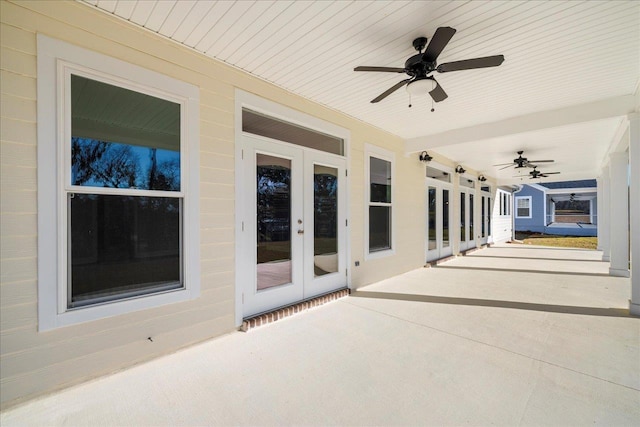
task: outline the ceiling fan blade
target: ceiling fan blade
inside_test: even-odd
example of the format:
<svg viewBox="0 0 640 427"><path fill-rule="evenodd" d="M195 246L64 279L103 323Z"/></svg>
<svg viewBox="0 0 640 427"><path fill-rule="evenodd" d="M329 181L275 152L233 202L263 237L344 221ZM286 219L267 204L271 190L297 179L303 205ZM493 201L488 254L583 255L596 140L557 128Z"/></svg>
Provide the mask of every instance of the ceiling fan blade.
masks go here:
<svg viewBox="0 0 640 427"><path fill-rule="evenodd" d="M434 34L422 57L424 61L429 62L434 62L452 38L456 31L454 28L448 27L439 27Z"/></svg>
<svg viewBox="0 0 640 427"><path fill-rule="evenodd" d="M562 173L560 172L544 172L545 175L558 174Z"/></svg>
<svg viewBox="0 0 640 427"><path fill-rule="evenodd" d="M501 164L491 165L495 167L499 166L512 165L514 165L514 163L512 162L508 163Z"/></svg>
<svg viewBox="0 0 640 427"><path fill-rule="evenodd" d="M528 161L528 163L543 163L554 162L554 160L530 160L532 161Z"/></svg>
<svg viewBox="0 0 640 427"><path fill-rule="evenodd" d="M354 67L354 71L362 71L383 72L404 73L406 69L402 68L387 67L367 66L359 66L355 68Z"/></svg>
<svg viewBox="0 0 640 427"><path fill-rule="evenodd" d="M446 93L435 79L431 77L430 79L434 81L436 85L435 88L431 91L429 93L435 102L440 102L446 99L448 96Z"/></svg>
<svg viewBox="0 0 640 427"><path fill-rule="evenodd" d="M393 86L372 100L371 103L376 103L380 101L388 96L392 93L397 90L411 80L412 79L406 79L397 83Z"/></svg>
<svg viewBox="0 0 640 427"><path fill-rule="evenodd" d="M492 56L458 61L441 64L437 67L437 71L441 73L446 72L465 70L472 69L492 67L498 66L502 64L504 60L504 55L495 55L497 56Z"/></svg>
<svg viewBox="0 0 640 427"><path fill-rule="evenodd" d="M516 164L511 163L513 164L510 164L506 166L499 169L499 170L503 170L510 167L514 166Z"/></svg>

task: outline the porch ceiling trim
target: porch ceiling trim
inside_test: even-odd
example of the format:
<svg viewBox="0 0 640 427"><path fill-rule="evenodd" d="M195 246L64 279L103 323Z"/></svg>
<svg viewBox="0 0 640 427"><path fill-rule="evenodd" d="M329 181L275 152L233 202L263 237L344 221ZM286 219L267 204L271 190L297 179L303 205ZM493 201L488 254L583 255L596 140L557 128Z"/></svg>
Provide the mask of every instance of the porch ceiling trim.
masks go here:
<svg viewBox="0 0 640 427"><path fill-rule="evenodd" d="M516 134L610 118L627 115L636 110L636 95L624 95L603 100L552 110L548 110L494 122L481 124L430 135L409 139L405 143L405 153L417 152L428 149L506 136Z"/></svg>

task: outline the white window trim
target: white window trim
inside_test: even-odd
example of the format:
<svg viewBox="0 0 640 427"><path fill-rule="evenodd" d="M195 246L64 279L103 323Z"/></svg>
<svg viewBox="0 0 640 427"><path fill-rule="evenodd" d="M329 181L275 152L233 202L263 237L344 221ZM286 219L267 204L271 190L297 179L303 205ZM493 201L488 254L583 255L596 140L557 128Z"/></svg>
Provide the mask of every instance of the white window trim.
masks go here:
<svg viewBox="0 0 640 427"><path fill-rule="evenodd" d="M38 145L37 149L38 203L38 330L43 331L196 298L200 295L199 160L199 88L195 86L132 64L38 34L37 39L37 117ZM71 69L76 73L140 92L167 99L181 104L181 139L184 143L181 149L181 195L184 208L182 253L185 287L181 289L70 310L66 310L66 247L67 231L65 187L69 188L66 178L66 161L70 135L70 104L67 100L69 91L67 83ZM164 195L164 191L148 191L146 195Z"/></svg>
<svg viewBox="0 0 640 427"><path fill-rule="evenodd" d="M395 156L394 152L369 144L365 144L364 156L365 168L364 166L365 180L365 199L364 226L365 260L371 260L395 255L396 241L396 214L394 206L396 201ZM369 251L369 207L373 205L390 205L391 209L391 249L372 252ZM391 166L391 204L379 204L370 202L370 158L373 157L390 162Z"/></svg>
<svg viewBox="0 0 640 427"><path fill-rule="evenodd" d="M532 196L516 196L514 205L515 211L515 218L518 219L532 219ZM524 199L528 200L528 207L529 215L527 216L522 216L518 215L518 202L520 199Z"/></svg>

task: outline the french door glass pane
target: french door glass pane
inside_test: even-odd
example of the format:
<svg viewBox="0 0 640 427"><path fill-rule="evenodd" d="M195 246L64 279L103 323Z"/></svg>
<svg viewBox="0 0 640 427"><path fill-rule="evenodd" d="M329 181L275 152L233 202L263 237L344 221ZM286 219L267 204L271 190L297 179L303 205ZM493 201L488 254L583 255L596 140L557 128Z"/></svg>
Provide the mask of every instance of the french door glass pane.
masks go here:
<svg viewBox="0 0 640 427"><path fill-rule="evenodd" d="M435 187L429 187L428 190L428 250L433 250L437 248L436 237L436 195L437 195Z"/></svg>
<svg viewBox="0 0 640 427"><path fill-rule="evenodd" d="M466 226L465 222L466 220L465 197L465 193L460 193L460 219L461 217L460 226L460 238L461 242L466 242Z"/></svg>
<svg viewBox="0 0 640 427"><path fill-rule="evenodd" d="M71 308L162 291L182 288L181 271L181 226L182 208L179 198L119 196L110 195L70 194L69 199L69 282L68 307Z"/></svg>
<svg viewBox="0 0 640 427"><path fill-rule="evenodd" d="M490 236L491 234L491 199L489 196L487 199L487 235Z"/></svg>
<svg viewBox="0 0 640 427"><path fill-rule="evenodd" d="M442 247L444 248L449 247L450 243L449 236L449 227L450 229L449 222L449 190L442 190L443 197L442 208L442 212L443 216L442 220L443 226L443 230Z"/></svg>
<svg viewBox="0 0 640 427"><path fill-rule="evenodd" d="M256 162L257 192L256 197L257 207L257 289L261 290L285 284L292 283L291 272L291 160L262 154L256 154Z"/></svg>
<svg viewBox="0 0 640 427"><path fill-rule="evenodd" d="M314 165L314 276L321 276L338 271L338 243L337 238L338 204L338 169L319 165Z"/></svg>
<svg viewBox="0 0 640 427"><path fill-rule="evenodd" d="M469 198L469 236L471 240L475 239L474 230L474 195L470 193Z"/></svg>
<svg viewBox="0 0 640 427"><path fill-rule="evenodd" d="M485 226L486 220L485 207L485 203L486 197L481 197L481 234L483 238L486 237L486 231Z"/></svg>
<svg viewBox="0 0 640 427"><path fill-rule="evenodd" d="M390 232L391 228L391 206L369 206L369 251L371 252L391 249L391 236Z"/></svg>
<svg viewBox="0 0 640 427"><path fill-rule="evenodd" d="M71 184L80 186L175 191L180 191L180 104L72 74L71 79L72 112L71 123Z"/></svg>

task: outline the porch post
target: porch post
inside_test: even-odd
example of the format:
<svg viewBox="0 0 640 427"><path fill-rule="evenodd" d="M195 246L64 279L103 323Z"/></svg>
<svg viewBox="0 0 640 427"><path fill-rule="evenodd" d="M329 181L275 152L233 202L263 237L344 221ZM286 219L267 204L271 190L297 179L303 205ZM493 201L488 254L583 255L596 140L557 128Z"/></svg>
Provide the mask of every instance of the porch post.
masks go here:
<svg viewBox="0 0 640 427"><path fill-rule="evenodd" d="M615 152L610 155L610 222L609 226L610 232L610 275L614 276L629 277L629 219L628 210L629 204L627 187L628 169L628 154L625 152Z"/></svg>
<svg viewBox="0 0 640 427"><path fill-rule="evenodd" d="M631 249L631 288L630 313L636 315L640 315L640 113L635 113L629 116L629 147L630 181L629 197L630 209Z"/></svg>
<svg viewBox="0 0 640 427"><path fill-rule="evenodd" d="M598 201L599 205L598 212L598 248L603 252L602 261L610 262L610 242L611 240L609 222L611 209L610 190L609 165L608 165L602 169L602 173L598 180Z"/></svg>

